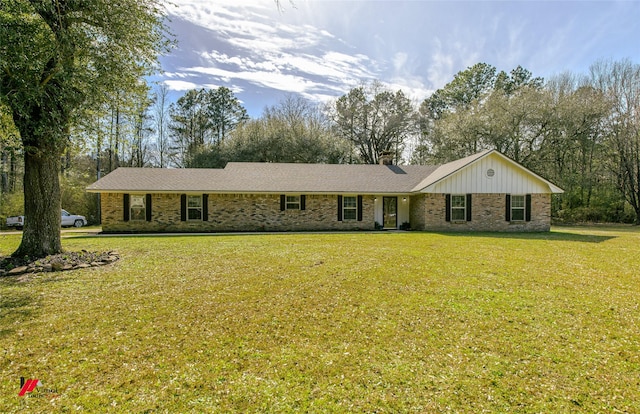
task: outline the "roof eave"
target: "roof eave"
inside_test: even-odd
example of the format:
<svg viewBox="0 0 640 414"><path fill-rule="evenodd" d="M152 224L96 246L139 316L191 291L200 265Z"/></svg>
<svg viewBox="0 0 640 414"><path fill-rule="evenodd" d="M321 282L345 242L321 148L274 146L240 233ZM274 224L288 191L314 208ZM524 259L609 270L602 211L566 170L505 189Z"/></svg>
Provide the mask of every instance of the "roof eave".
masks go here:
<svg viewBox="0 0 640 414"><path fill-rule="evenodd" d="M102 194L107 193L137 193L168 194L202 193L211 194L262 194L266 195L275 194L294 194L317 195L349 194L366 195L370 195L409 196L416 193L412 191L369 191L353 190L327 191L291 190L258 191L238 190L226 190L222 191L218 190L202 189L176 190L150 189L91 189L87 188L85 192Z"/></svg>

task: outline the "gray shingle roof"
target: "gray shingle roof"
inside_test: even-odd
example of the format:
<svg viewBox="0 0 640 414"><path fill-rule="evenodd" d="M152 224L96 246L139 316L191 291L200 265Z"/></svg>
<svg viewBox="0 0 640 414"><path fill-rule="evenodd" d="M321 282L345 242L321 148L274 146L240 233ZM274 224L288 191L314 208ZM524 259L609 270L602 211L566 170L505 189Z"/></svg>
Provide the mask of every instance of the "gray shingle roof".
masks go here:
<svg viewBox="0 0 640 414"><path fill-rule="evenodd" d="M405 194L419 191L449 176L493 152L514 166L541 180L549 186L549 192L560 194L563 190L494 150L487 150L462 159L438 166L402 166L338 164L260 163L228 163L224 169L168 169L146 168L119 168L86 188L90 192L130 192L165 193L169 192L218 193L314 193L334 194L338 193L353 194Z"/></svg>
<svg viewBox="0 0 640 414"><path fill-rule="evenodd" d="M145 168L118 168L87 188L88 192L188 192L233 193L358 193L362 194L395 193L408 193L438 167L434 166L395 166L373 165L268 163L230 163L223 169L167 169Z"/></svg>

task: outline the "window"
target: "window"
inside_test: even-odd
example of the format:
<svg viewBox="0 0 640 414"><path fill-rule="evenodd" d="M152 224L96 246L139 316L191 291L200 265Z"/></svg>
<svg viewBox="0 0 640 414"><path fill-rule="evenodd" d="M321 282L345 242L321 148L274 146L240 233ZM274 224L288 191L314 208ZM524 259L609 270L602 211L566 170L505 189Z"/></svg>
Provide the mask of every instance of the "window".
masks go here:
<svg viewBox="0 0 640 414"><path fill-rule="evenodd" d="M289 210L300 210L300 196L293 196L287 195L286 198L286 209Z"/></svg>
<svg viewBox="0 0 640 414"><path fill-rule="evenodd" d="M280 194L280 211L291 210L306 210L306 195L290 195Z"/></svg>
<svg viewBox="0 0 640 414"><path fill-rule="evenodd" d="M451 221L465 221L467 216L466 213L466 195L451 195Z"/></svg>
<svg viewBox="0 0 640 414"><path fill-rule="evenodd" d="M353 196L343 196L343 220L357 220L357 197Z"/></svg>
<svg viewBox="0 0 640 414"><path fill-rule="evenodd" d="M198 195L187 195L187 220L202 220L202 197Z"/></svg>
<svg viewBox="0 0 640 414"><path fill-rule="evenodd" d="M146 218L145 195L135 195L131 194L130 197L130 220L135 221L144 221Z"/></svg>
<svg viewBox="0 0 640 414"><path fill-rule="evenodd" d="M524 195L511 195L511 221L525 221L526 214L526 210L525 197Z"/></svg>

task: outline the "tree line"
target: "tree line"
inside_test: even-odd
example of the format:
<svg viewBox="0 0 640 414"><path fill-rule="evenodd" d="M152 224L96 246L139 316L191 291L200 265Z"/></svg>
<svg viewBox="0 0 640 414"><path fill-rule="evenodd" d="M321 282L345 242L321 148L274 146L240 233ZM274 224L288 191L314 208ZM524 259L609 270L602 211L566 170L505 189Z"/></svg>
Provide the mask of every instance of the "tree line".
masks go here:
<svg viewBox="0 0 640 414"><path fill-rule="evenodd" d="M564 73L545 80L519 66L507 73L485 63L478 63L456 74L452 81L417 105L400 90L393 91L376 81L358 86L329 104L317 104L291 94L264 110L260 117L251 120L239 99L226 87L190 90L174 102L169 101L167 87L139 82L125 90L117 92L73 123L69 135L69 144L62 158L60 171L64 208L86 214L94 221L98 221L98 207L94 196L83 193L85 186L118 167L222 168L230 161L327 163L378 163L381 153L391 153L398 164L441 164L487 149L496 149L567 191L554 199L553 214L556 220L573 221L640 222L640 117L640 65L623 60L595 62L586 74ZM19 136L4 109L2 113L0 158L1 167L2 214L16 213L20 209L21 163Z"/></svg>

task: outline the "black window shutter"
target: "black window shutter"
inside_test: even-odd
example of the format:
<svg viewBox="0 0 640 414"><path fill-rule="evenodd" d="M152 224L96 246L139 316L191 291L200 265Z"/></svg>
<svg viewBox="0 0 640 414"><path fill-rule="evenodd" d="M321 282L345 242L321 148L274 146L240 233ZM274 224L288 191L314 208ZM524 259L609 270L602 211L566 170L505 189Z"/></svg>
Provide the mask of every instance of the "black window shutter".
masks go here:
<svg viewBox="0 0 640 414"><path fill-rule="evenodd" d="M505 220L507 221L511 221L511 199L510 194L506 194L505 209Z"/></svg>
<svg viewBox="0 0 640 414"><path fill-rule="evenodd" d="M357 221L362 221L363 219L363 197L360 195L358 195L357 198Z"/></svg>
<svg viewBox="0 0 640 414"><path fill-rule="evenodd" d="M186 194L181 194L181 200L180 198L181 208L181 221L186 221L187 215L187 198Z"/></svg>
<svg viewBox="0 0 640 414"><path fill-rule="evenodd" d="M343 201L343 197L340 195L338 195L337 198L337 221L343 221L342 209L343 207L342 205Z"/></svg>
<svg viewBox="0 0 640 414"><path fill-rule="evenodd" d="M305 210L306 208L306 197L305 195L301 195L300 198L300 208L301 210Z"/></svg>
<svg viewBox="0 0 640 414"><path fill-rule="evenodd" d="M531 194L527 194L526 197L525 215L526 219L527 222L531 221Z"/></svg>
<svg viewBox="0 0 640 414"><path fill-rule="evenodd" d="M150 194L146 194L145 204L146 212L146 221L151 221L152 219L152 195Z"/></svg>
<svg viewBox="0 0 640 414"><path fill-rule="evenodd" d="M472 219L472 194L467 194L466 197L466 221L471 221Z"/></svg>
<svg viewBox="0 0 640 414"><path fill-rule="evenodd" d="M280 195L280 211L284 211L286 206L286 197L283 193L283 195Z"/></svg>
<svg viewBox="0 0 640 414"><path fill-rule="evenodd" d="M203 194L202 199L202 203L203 203L202 207L203 217L203 221L208 221L208 194Z"/></svg>
<svg viewBox="0 0 640 414"><path fill-rule="evenodd" d="M129 194L123 194L123 221L128 222L130 218L130 198Z"/></svg>
<svg viewBox="0 0 640 414"><path fill-rule="evenodd" d="M446 194L445 197L445 220L448 222L452 221L451 220L451 196L450 194Z"/></svg>

